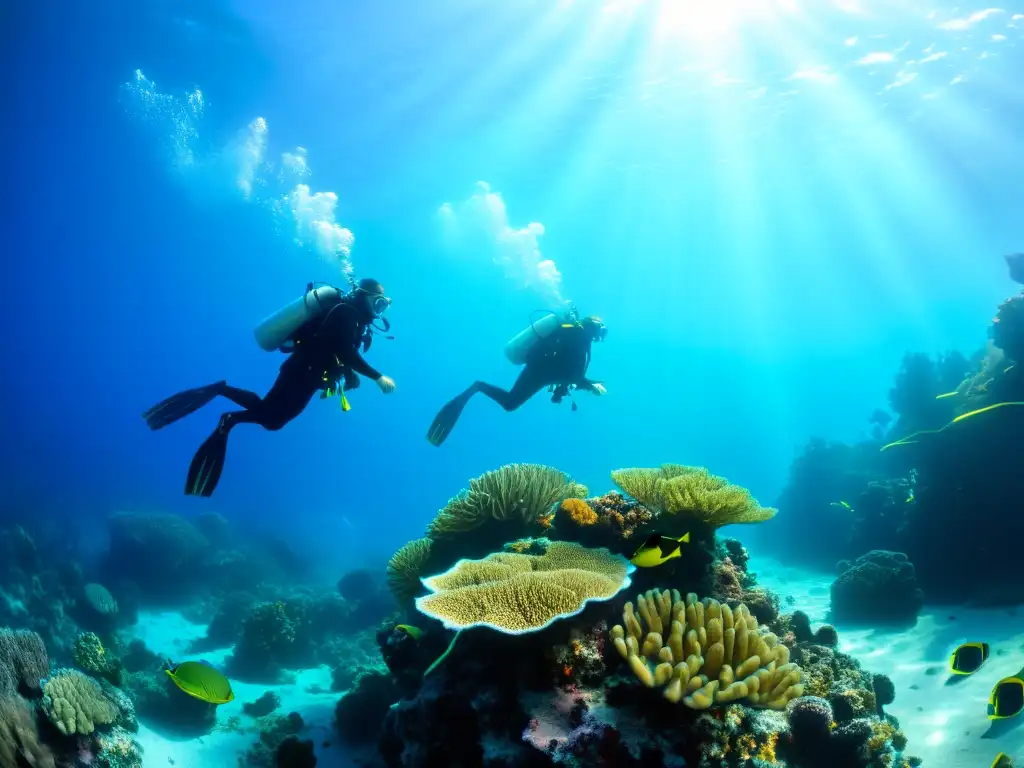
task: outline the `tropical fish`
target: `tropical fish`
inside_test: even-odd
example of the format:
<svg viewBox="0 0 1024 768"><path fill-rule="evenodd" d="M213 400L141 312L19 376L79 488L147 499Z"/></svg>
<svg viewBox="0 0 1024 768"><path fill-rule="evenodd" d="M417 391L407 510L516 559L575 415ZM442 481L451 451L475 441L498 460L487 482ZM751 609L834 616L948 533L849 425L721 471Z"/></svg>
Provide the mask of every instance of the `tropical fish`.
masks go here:
<svg viewBox="0 0 1024 768"><path fill-rule="evenodd" d="M203 661L187 661L176 665L168 659L167 667L164 671L177 687L187 694L208 703L217 705L227 703L235 699L229 680L220 672L207 662Z"/></svg>
<svg viewBox="0 0 1024 768"><path fill-rule="evenodd" d="M414 626L406 624L398 624L393 628L397 631L404 633L414 640L419 640L423 634L422 630Z"/></svg>
<svg viewBox="0 0 1024 768"><path fill-rule="evenodd" d="M1013 759L1004 752L1000 752L996 757L991 765L991 768L1013 768Z"/></svg>
<svg viewBox="0 0 1024 768"><path fill-rule="evenodd" d="M993 688L988 701L988 718L993 720L1011 718L1019 715L1024 708L1024 668L1015 675L1001 679Z"/></svg>
<svg viewBox="0 0 1024 768"><path fill-rule="evenodd" d="M690 543L690 532L679 538L672 538L653 533L636 551L629 562L638 567L656 567L671 559L681 555L681 543Z"/></svg>
<svg viewBox="0 0 1024 768"><path fill-rule="evenodd" d="M949 665L951 674L960 675L970 675L977 671L989 657L990 649L988 643L965 643L956 648L951 655Z"/></svg>

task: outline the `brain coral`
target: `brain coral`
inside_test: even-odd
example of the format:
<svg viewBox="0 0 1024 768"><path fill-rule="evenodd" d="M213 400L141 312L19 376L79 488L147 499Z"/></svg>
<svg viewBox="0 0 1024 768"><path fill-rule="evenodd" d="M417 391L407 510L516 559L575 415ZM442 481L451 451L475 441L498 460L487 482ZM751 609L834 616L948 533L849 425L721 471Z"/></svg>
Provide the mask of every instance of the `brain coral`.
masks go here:
<svg viewBox="0 0 1024 768"><path fill-rule="evenodd" d="M609 636L638 679L648 687L664 686L664 697L694 709L706 709L714 705L745 699L748 705L778 710L784 709L789 701L802 695L801 669L789 660L789 649L780 643L774 634L761 632L746 606L741 604L734 609L709 598L699 602L695 594L688 594L684 602L676 590L652 591L637 598L638 619L632 603L627 603L623 613L624 624L612 627ZM645 634L640 618L648 628Z"/></svg>
<svg viewBox="0 0 1024 768"><path fill-rule="evenodd" d="M462 560L447 572L422 580L432 594L417 598L416 607L425 614L442 621L447 628L459 630L475 626L487 626L509 634L521 634L539 630L559 619L579 613L588 601L609 599L631 584L629 574L635 569L624 558L602 549L588 549L572 542L550 542L543 555L495 553L481 560Z"/></svg>
<svg viewBox="0 0 1024 768"><path fill-rule="evenodd" d="M55 726L65 735L81 734L88 735L92 733L97 725L110 724L116 719L118 713L116 707L104 694L99 684L87 675L72 669L61 669L43 683L42 709Z"/></svg>

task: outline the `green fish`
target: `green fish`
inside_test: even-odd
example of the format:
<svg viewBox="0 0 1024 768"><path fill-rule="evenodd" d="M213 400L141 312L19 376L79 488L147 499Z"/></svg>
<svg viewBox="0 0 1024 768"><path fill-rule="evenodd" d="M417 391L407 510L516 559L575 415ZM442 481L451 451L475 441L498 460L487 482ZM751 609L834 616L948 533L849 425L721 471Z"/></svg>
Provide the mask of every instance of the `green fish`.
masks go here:
<svg viewBox="0 0 1024 768"><path fill-rule="evenodd" d="M211 704L218 705L228 703L234 699L234 694L228 679L211 665L204 661L187 661L176 665L168 659L167 667L164 671L177 687L190 696Z"/></svg>
<svg viewBox="0 0 1024 768"><path fill-rule="evenodd" d="M423 636L423 631L415 626L404 624L399 624L394 627L394 629L407 635L414 640L418 640Z"/></svg>
<svg viewBox="0 0 1024 768"><path fill-rule="evenodd" d="M988 643L965 643L956 648L951 655L949 665L951 674L958 675L969 675L974 673L983 665L990 655L990 648Z"/></svg>
<svg viewBox="0 0 1024 768"><path fill-rule="evenodd" d="M991 768L1013 768L1013 761L1011 757L1004 752L1000 752L996 757L991 765Z"/></svg>
<svg viewBox="0 0 1024 768"><path fill-rule="evenodd" d="M832 507L844 509L853 512L853 508L850 504L845 501L840 501L838 502L833 502L829 505Z"/></svg>

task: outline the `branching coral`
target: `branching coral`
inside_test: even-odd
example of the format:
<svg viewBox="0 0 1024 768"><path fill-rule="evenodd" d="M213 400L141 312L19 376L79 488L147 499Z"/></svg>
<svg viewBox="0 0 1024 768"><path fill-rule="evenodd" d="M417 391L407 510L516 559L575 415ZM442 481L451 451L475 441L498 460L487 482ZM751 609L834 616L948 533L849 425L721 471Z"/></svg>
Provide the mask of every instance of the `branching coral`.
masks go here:
<svg viewBox="0 0 1024 768"><path fill-rule="evenodd" d="M43 689L42 709L58 729L65 735L81 734L88 735L92 733L97 725L113 723L118 714L117 708L104 694L99 684L83 673L69 669L61 669L44 682Z"/></svg>
<svg viewBox="0 0 1024 768"><path fill-rule="evenodd" d="M638 679L648 687L664 687L664 697L694 709L706 709L714 705L745 699L748 705L780 710L791 700L802 695L801 669L789 660L789 648L780 644L774 634L761 631L745 605L740 604L735 610L712 599L698 600L695 594L688 594L684 602L676 590L652 591L638 596L636 613L631 602L626 604L623 615L624 625L616 625L609 631L612 641Z"/></svg>
<svg viewBox="0 0 1024 768"><path fill-rule="evenodd" d="M590 505L584 500L576 498L570 498L563 501L559 507L559 513L563 514L576 525L581 526L588 526L598 523L598 515Z"/></svg>
<svg viewBox="0 0 1024 768"><path fill-rule="evenodd" d="M659 488L659 483L665 480L669 480L696 471L692 468L676 464L664 464L659 468L629 468L614 470L611 474L613 481L625 492L645 506L658 506L661 499Z"/></svg>
<svg viewBox="0 0 1024 768"><path fill-rule="evenodd" d="M747 489L731 484L724 478L713 475L705 469L675 465L664 465L659 469L636 469L618 470L612 473L613 480L625 491L642 503L656 509L664 516L679 516L715 529L729 524L762 522L775 516L776 509L761 507Z"/></svg>
<svg viewBox="0 0 1024 768"><path fill-rule="evenodd" d="M408 605L421 590L421 584L420 579L431 553L432 541L428 538L420 538L404 544L390 559L387 566L387 580L390 591L400 605Z"/></svg>
<svg viewBox="0 0 1024 768"><path fill-rule="evenodd" d="M501 552L476 561L462 560L447 572L424 580L424 585L433 593L416 599L416 607L425 614L442 621L447 628L459 630L475 626L487 626L509 634L522 634L542 629L557 620L579 613L589 601L609 599L630 584L629 575L634 568L625 559L602 549L588 549L573 543L552 541L544 555L530 555Z"/></svg>
<svg viewBox="0 0 1024 768"><path fill-rule="evenodd" d="M543 526L543 520L550 515L554 506L579 491L581 486L572 482L566 474L550 467L533 464L510 464L484 474L470 481L470 487L451 500L437 515L428 528L428 536L433 539L464 533L475 529L490 521L509 521L520 524L525 532L536 526Z"/></svg>

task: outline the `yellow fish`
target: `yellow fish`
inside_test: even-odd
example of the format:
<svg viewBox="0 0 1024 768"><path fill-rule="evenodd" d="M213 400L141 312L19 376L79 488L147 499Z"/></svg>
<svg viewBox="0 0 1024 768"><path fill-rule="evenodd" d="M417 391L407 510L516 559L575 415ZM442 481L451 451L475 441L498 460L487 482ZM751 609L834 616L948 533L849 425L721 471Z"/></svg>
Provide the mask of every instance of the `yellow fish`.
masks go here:
<svg viewBox="0 0 1024 768"><path fill-rule="evenodd" d="M965 643L956 648L951 655L949 665L951 674L960 675L970 675L977 671L989 657L990 649L988 643Z"/></svg>
<svg viewBox="0 0 1024 768"><path fill-rule="evenodd" d="M399 624L394 627L395 630L406 634L414 640L418 640L423 636L423 631L415 626L404 624Z"/></svg>
<svg viewBox="0 0 1024 768"><path fill-rule="evenodd" d="M652 534L636 551L629 562L638 567L655 567L681 555L681 544L690 542L690 532L677 539L656 534Z"/></svg>
<svg viewBox="0 0 1024 768"><path fill-rule="evenodd" d="M1004 752L1000 752L996 757L991 765L991 768L1013 768L1013 759Z"/></svg>
<svg viewBox="0 0 1024 768"><path fill-rule="evenodd" d="M993 720L1012 718L1019 715L1024 708L1024 670L1020 670L1016 675L1001 679L993 688L989 698L987 709L988 719Z"/></svg>
<svg viewBox="0 0 1024 768"><path fill-rule="evenodd" d="M229 680L221 673L205 661L187 661L176 665L168 660L168 667L164 671L177 687L190 696L215 705L224 704L233 700L234 696Z"/></svg>

